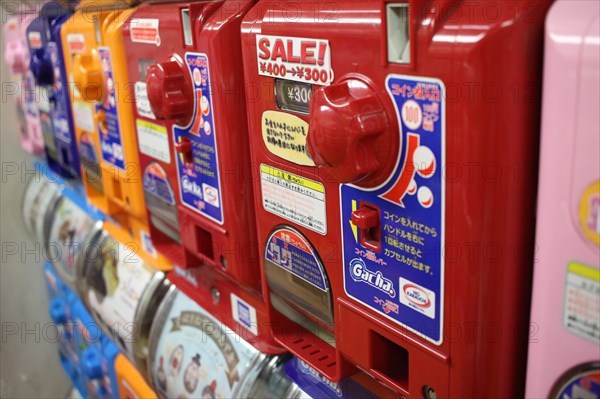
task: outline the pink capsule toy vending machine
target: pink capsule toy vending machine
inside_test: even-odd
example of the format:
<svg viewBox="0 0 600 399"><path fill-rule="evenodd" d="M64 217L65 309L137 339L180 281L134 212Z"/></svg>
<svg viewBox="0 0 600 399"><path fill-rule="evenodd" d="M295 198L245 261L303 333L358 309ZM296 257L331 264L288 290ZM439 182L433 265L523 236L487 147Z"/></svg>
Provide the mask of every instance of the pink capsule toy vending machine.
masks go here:
<svg viewBox="0 0 600 399"><path fill-rule="evenodd" d="M37 105L38 95L33 76L29 68L30 55L27 40L26 28L37 16L37 12L42 3L39 5L28 6L21 5L16 12L8 17L4 25L2 34L5 45L4 60L14 85L11 90L7 89L6 94L11 94L15 100L17 115L19 122L19 130L21 145L25 151L38 155L44 154L44 144L39 113Z"/></svg>
<svg viewBox="0 0 600 399"><path fill-rule="evenodd" d="M526 393L526 398L600 398L600 114L600 3L593 1L563 1L555 3L548 15L546 23L540 170L537 222L536 249Z"/></svg>

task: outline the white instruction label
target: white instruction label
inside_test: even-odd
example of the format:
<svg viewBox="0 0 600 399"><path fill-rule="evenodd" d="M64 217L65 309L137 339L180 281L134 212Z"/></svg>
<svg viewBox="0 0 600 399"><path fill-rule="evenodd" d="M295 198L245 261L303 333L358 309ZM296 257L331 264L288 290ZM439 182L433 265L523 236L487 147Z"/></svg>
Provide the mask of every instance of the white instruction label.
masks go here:
<svg viewBox="0 0 600 399"><path fill-rule="evenodd" d="M136 121L136 126L138 137L138 141L140 152L154 158L166 163L170 163L169 142L166 127L146 121L138 119Z"/></svg>
<svg viewBox="0 0 600 399"><path fill-rule="evenodd" d="M573 262L568 265L567 271L564 302L563 307L563 323L565 328L569 331L577 335L590 340L600 346L600 269L576 262Z"/></svg>
<svg viewBox="0 0 600 399"><path fill-rule="evenodd" d="M76 126L81 129L90 132L94 132L95 130L93 113L91 105L86 103L80 102L73 103L74 121Z"/></svg>
<svg viewBox="0 0 600 399"><path fill-rule="evenodd" d="M136 82L135 85L134 90L136 101L136 105L139 115L152 119L156 119L156 118L152 111L148 97L147 92L147 84L144 82Z"/></svg>
<svg viewBox="0 0 600 399"><path fill-rule="evenodd" d="M327 233L325 190L321 183L263 164L260 165L261 178L262 200L265 210L323 235Z"/></svg>

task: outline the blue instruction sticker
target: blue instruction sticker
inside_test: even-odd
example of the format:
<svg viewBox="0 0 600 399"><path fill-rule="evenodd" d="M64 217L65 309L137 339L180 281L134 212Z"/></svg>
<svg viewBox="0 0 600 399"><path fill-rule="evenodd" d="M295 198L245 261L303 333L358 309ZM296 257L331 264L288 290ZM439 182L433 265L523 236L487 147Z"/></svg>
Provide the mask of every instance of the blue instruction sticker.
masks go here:
<svg viewBox="0 0 600 399"><path fill-rule="evenodd" d="M52 96L54 100L51 104L51 116L53 124L55 138L67 144L71 144L71 131L69 125L67 110L68 105L67 100L68 93L64 90L63 91L61 76L61 60L57 45L54 41L47 44L47 49L50 55L54 73L54 85L52 89Z"/></svg>
<svg viewBox="0 0 600 399"><path fill-rule="evenodd" d="M173 126L173 133L175 144L190 143L190 153L177 153L177 166L182 203L196 212L221 224L223 223L223 217L221 193L218 164L218 155L216 141L216 132L211 95L208 59L205 54L197 53L187 53L185 59L192 78L194 89L194 114L188 126Z"/></svg>
<svg viewBox="0 0 600 399"><path fill-rule="evenodd" d="M265 253L265 259L295 275L301 279L325 292L329 291L329 285L321 263L310 244L299 234L291 229L282 228L274 231L269 238Z"/></svg>
<svg viewBox="0 0 600 399"><path fill-rule="evenodd" d="M442 343L444 266L442 256L442 249L444 234L444 182L441 175L444 163L445 107L443 96L444 84L439 80L409 76L389 75L386 81L386 88L396 108L402 143L396 168L388 180L378 188L368 190L350 185L342 185L340 189L344 269L344 286L348 295L402 326L438 345ZM379 224L374 231L364 232L351 222L352 213L363 208L379 213Z"/></svg>
<svg viewBox="0 0 600 399"><path fill-rule="evenodd" d="M106 80L105 95L104 101L96 106L97 112L103 111L105 116L104 121L99 121L98 128L100 134L102 157L104 161L122 170L125 170L124 158L124 154L117 106L117 102L110 49L105 47L98 48L101 61L102 69Z"/></svg>

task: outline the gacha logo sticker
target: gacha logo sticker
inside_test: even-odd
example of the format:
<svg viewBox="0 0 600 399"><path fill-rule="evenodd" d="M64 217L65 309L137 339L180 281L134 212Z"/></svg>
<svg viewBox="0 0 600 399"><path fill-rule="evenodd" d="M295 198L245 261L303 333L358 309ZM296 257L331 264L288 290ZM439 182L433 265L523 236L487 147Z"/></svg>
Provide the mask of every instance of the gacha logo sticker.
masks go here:
<svg viewBox="0 0 600 399"><path fill-rule="evenodd" d="M368 269L363 260L359 258L356 258L350 261L350 273L353 280L357 282L363 282L383 292L393 298L396 296L392 281L384 277L382 273L379 271L374 272Z"/></svg>
<svg viewBox="0 0 600 399"><path fill-rule="evenodd" d="M189 193L201 199L203 198L202 189L195 181L189 179L188 175L184 175L182 180L183 192L185 193Z"/></svg>

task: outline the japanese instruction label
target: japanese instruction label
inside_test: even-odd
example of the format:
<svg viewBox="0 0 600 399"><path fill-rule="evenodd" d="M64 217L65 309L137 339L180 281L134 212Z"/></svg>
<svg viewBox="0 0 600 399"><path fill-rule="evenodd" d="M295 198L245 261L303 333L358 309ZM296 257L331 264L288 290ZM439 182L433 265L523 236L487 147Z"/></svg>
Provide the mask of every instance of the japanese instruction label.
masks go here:
<svg viewBox="0 0 600 399"><path fill-rule="evenodd" d="M113 76L113 70L110 49L101 46L98 50L100 55L102 68L106 81L106 93L104 101L96 106L97 112L104 111L105 120L98 123L98 129L100 134L102 158L106 162L122 170L125 170L124 153L118 114L117 101L117 94L115 90L115 84Z"/></svg>
<svg viewBox="0 0 600 399"><path fill-rule="evenodd" d="M262 134L265 145L270 152L288 161L301 165L314 166L315 164L308 154L306 147L306 138L308 131L309 124L297 116L283 112L275 111L264 111L262 118Z"/></svg>
<svg viewBox="0 0 600 399"><path fill-rule="evenodd" d="M194 211L219 223L223 223L223 216L221 192L215 122L210 89L210 77L208 59L205 54L195 53L187 53L185 59L191 75L194 86L195 103L194 114L188 126L173 126L173 137L174 143L181 144L185 142L190 144L190 153L177 153L177 165L181 198L183 204Z"/></svg>
<svg viewBox="0 0 600 399"><path fill-rule="evenodd" d="M369 191L350 185L342 185L340 190L344 268L344 285L348 295L390 319L432 342L438 344L442 342L443 281L444 269L442 254L444 231L444 182L440 175L444 164L444 140L445 130L443 92L443 84L437 80L407 76L389 75L386 81L386 88L396 108L402 142L397 166L390 179L377 189ZM353 212L366 204L379 212L379 242L365 245L361 239L363 232L351 222Z"/></svg>
<svg viewBox="0 0 600 399"><path fill-rule="evenodd" d="M265 210L290 221L325 235L327 231L325 189L321 183L275 168L262 163L260 167L261 179L261 186L263 206Z"/></svg>
<svg viewBox="0 0 600 399"><path fill-rule="evenodd" d="M600 346L600 269L576 262L572 262L567 266L567 271L563 313L563 324L567 330L577 335L590 340Z"/></svg>
<svg viewBox="0 0 600 399"><path fill-rule="evenodd" d="M69 118L68 111L69 105L67 101L68 99L68 93L62 88L62 79L61 75L62 65L61 60L62 54L59 54L58 47L55 42L48 42L47 49L51 57L54 73L54 85L52 88L52 94L55 101L51 101L51 115L53 123L54 133L54 137L64 143L69 144L71 143L71 130L69 124Z"/></svg>

